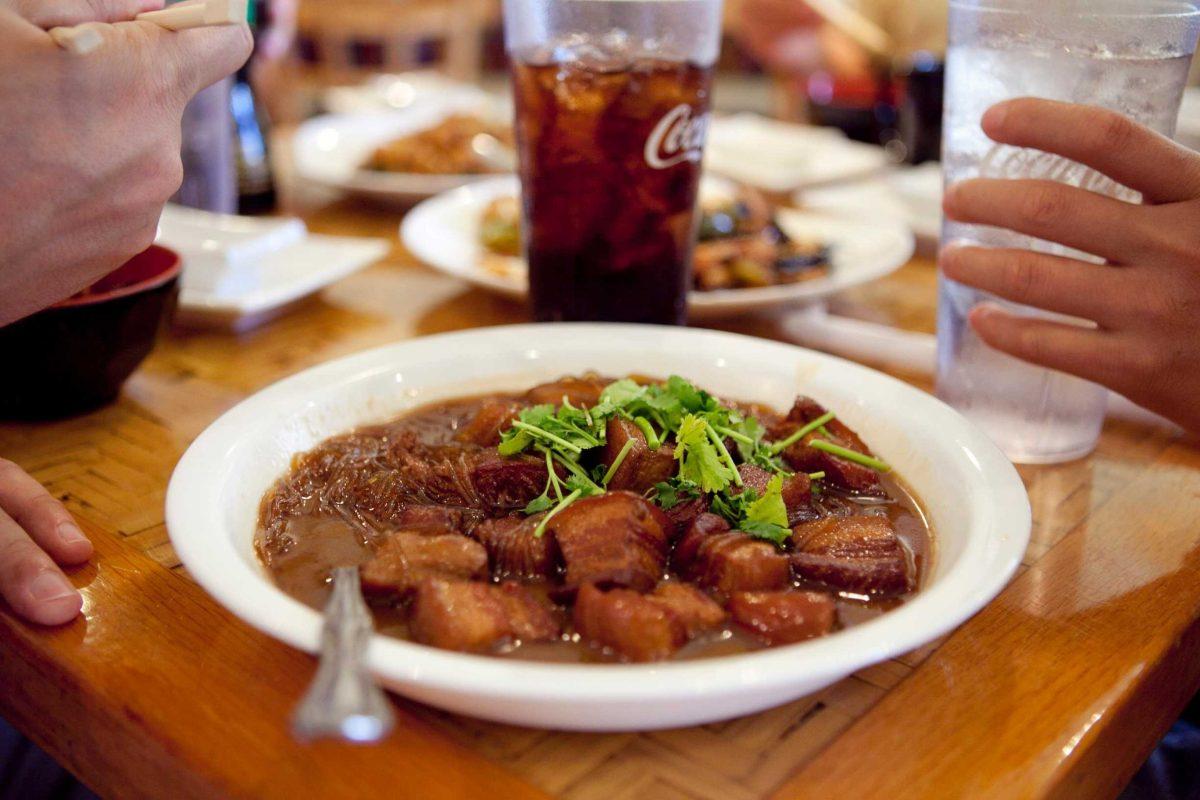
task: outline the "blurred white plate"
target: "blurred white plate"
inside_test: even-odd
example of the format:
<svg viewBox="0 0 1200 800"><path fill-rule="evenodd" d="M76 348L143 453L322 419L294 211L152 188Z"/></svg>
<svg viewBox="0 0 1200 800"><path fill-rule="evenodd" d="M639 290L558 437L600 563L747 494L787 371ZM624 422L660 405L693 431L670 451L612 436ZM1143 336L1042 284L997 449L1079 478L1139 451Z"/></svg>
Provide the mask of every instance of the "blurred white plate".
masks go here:
<svg viewBox="0 0 1200 800"><path fill-rule="evenodd" d="M865 179L799 191L793 197L794 203L819 212L899 221L908 226L922 242L935 247L940 237L942 220L942 176L940 164L929 163L917 167L901 168Z"/></svg>
<svg viewBox="0 0 1200 800"><path fill-rule="evenodd" d="M321 101L326 111L336 114L351 114L370 111L385 112L431 105L441 105L448 101L467 104L489 102L486 93L474 85L455 80L434 71L425 70L393 74L378 75L359 85L331 87L322 92Z"/></svg>
<svg viewBox="0 0 1200 800"><path fill-rule="evenodd" d="M293 156L296 173L302 179L327 187L381 201L407 204L480 179L481 175L427 174L387 172L361 168L375 148L393 139L431 128L453 113L467 112L506 122L510 119L499 102L485 98L449 96L443 102L422 104L385 113L373 112L318 116L300 124L293 139Z"/></svg>
<svg viewBox="0 0 1200 800"><path fill-rule="evenodd" d="M852 141L835 129L787 123L752 114L740 114L715 118L710 129L705 152L705 167L709 170L770 192L784 193L805 187L845 181L878 172L888 166L890 160L883 148Z"/></svg>
<svg viewBox="0 0 1200 800"><path fill-rule="evenodd" d="M787 209L777 209L777 221L783 231L795 239L814 239L828 243L832 250L832 270L828 276L799 283L752 289L736 289L689 293L689 316L695 321L720 318L790 304L810 302L891 273L909 260L915 247L912 233L900 222L857 218L839 218ZM516 299L528 295L525 260L488 253L479 241L479 226L484 209L494 198L517 195L518 183L514 176L500 176L464 186L421 203L407 214L400 227L402 242L411 253L435 269L478 286ZM732 194L733 184L714 176L705 176L701 189L702 195Z"/></svg>

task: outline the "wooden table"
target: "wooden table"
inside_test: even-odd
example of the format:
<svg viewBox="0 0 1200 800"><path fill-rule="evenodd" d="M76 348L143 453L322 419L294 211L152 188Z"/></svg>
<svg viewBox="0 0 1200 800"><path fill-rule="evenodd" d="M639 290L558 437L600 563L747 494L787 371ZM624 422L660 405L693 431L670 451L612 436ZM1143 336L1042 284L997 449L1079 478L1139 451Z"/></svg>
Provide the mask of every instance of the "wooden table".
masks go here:
<svg viewBox="0 0 1200 800"><path fill-rule="evenodd" d="M0 711L99 792L116 797L391 797L744 798L852 798L1113 797L1200 684L1200 452L1160 431L1112 423L1094 456L1072 464L1023 470L1034 508L1034 535L1020 574L995 602L943 641L861 672L815 695L752 717L680 731L597 735L527 730L458 717L397 699L398 730L380 747L296 743L287 736L287 715L313 673L314 660L249 629L215 604L179 567L162 521L167 478L187 444L220 413L262 386L308 366L375 345L435 332L523 320L522 308L458 284L415 265L399 248L385 261L332 287L295 312L251 334L180 334L164 340L110 408L59 423L0 426L0 454L19 463L71 506L97 544L97 558L72 576L86 597L85 618L58 630L35 630L0 608ZM934 267L917 260L893 276L838 301L844 309L916 330L932 330ZM307 215L314 231L392 236L399 215L342 202ZM730 329L784 339L778 319L731 322Z"/></svg>

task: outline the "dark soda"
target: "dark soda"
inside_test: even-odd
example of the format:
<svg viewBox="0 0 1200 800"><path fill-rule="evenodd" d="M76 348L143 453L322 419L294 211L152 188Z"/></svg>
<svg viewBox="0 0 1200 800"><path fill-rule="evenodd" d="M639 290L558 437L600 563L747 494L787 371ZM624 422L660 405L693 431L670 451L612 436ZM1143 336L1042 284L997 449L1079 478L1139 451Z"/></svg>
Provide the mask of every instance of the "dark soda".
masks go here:
<svg viewBox="0 0 1200 800"><path fill-rule="evenodd" d="M622 62L576 59L560 62L514 63L517 134L522 181L523 225L534 316L541 321L589 320L681 324L685 322L702 150L708 121L712 69L685 62L640 58Z"/></svg>

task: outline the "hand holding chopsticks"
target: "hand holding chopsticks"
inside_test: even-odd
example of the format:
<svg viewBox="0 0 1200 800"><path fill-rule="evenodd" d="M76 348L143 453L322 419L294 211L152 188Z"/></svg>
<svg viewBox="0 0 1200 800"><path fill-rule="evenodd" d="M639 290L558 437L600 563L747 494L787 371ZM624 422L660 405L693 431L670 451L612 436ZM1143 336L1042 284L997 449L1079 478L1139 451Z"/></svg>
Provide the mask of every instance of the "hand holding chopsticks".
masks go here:
<svg viewBox="0 0 1200 800"><path fill-rule="evenodd" d="M131 22L138 13L161 8L161 0L0 0L0 74L10 79L0 81L0 151L10 155L0 163L0 323L7 324L65 298L113 270L154 241L164 202L179 189L181 177L181 121L185 108L199 91L226 77L244 64L252 49L250 30L244 23L206 27L180 33L153 24ZM58 47L46 33L49 28L81 25L94 29L103 43L86 57L75 57Z"/></svg>
<svg viewBox="0 0 1200 800"><path fill-rule="evenodd" d="M248 0L186 0L163 9L137 14L133 20L151 22L163 28L175 31L205 26L237 24L246 21ZM105 23L89 22L74 26L63 26L52 28L48 32L59 46L78 55L84 55L97 49L104 41L102 27Z"/></svg>

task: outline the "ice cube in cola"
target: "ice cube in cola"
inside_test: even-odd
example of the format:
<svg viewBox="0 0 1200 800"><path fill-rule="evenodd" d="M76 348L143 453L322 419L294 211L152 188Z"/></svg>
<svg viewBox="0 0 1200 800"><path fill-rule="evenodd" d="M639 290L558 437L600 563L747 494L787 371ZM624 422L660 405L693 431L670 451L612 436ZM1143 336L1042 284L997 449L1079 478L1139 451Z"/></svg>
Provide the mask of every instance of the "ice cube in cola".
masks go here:
<svg viewBox="0 0 1200 800"><path fill-rule="evenodd" d="M534 316L541 321L597 320L678 324L685 323L702 149L708 122L711 69L688 62L648 58L617 59L574 53L557 61L550 57L513 61L526 251Z"/></svg>

